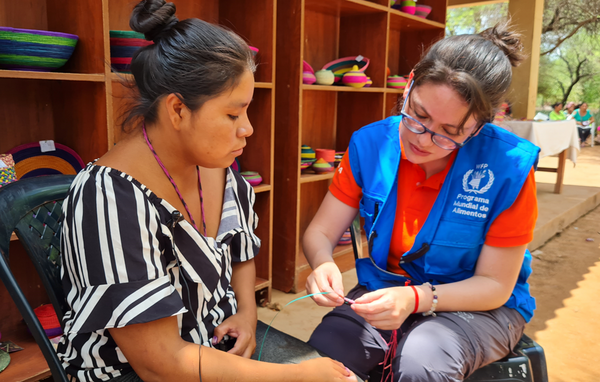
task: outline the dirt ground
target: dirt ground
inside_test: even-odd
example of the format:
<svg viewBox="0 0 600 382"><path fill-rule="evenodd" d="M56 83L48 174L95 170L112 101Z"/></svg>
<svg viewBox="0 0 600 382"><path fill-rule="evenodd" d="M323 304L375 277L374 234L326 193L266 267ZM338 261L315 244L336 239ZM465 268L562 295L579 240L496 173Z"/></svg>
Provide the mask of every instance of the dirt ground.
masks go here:
<svg viewBox="0 0 600 382"><path fill-rule="evenodd" d="M544 348L548 365L549 382L600 382L600 331L598 327L600 323L600 206L576 221L533 253L533 273L530 279L531 290L537 301L537 309L534 317L524 331Z"/></svg>

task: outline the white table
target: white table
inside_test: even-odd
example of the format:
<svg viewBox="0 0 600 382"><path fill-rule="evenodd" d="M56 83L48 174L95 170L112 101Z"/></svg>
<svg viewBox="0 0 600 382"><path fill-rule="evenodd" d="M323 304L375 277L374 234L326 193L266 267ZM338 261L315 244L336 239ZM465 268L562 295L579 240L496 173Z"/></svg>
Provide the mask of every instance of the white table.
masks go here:
<svg viewBox="0 0 600 382"><path fill-rule="evenodd" d="M557 179L554 192L560 194L562 190L565 162L568 157L575 165L580 148L577 126L575 120L566 120L564 121L546 121L542 122L526 121L503 121L500 126L533 143L541 149L540 154L540 158L552 155L558 155L559 159L558 168L546 168L538 167L538 171L557 172Z"/></svg>

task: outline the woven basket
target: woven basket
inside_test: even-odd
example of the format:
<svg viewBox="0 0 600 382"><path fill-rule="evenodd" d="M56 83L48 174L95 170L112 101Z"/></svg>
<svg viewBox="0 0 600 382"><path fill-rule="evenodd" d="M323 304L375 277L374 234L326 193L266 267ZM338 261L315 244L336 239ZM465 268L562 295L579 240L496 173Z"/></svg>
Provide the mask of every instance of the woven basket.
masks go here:
<svg viewBox="0 0 600 382"><path fill-rule="evenodd" d="M33 71L51 71L62 67L72 55L78 40L78 36L64 33L12 28L6 27L0 27L0 68L5 69Z"/></svg>
<svg viewBox="0 0 600 382"><path fill-rule="evenodd" d="M123 72L130 72L131 59L136 51L143 47L153 44L153 42L146 40L142 33L131 31L110 31L110 41L111 65L116 71Z"/></svg>
<svg viewBox="0 0 600 382"><path fill-rule="evenodd" d="M55 142L55 151L42 152L39 142L35 142L18 146L8 151L8 154L12 154L14 160L17 179L21 179L39 176L59 174L65 174L72 175L76 174L84 167L84 163L77 153L69 147Z"/></svg>
<svg viewBox="0 0 600 382"><path fill-rule="evenodd" d="M338 59L330 62L323 66L322 70L330 70L334 72L335 78L335 83L340 82L344 74L352 70L353 66L358 66L358 71L364 73L367 68L368 68L370 61L368 58L360 56L351 56Z"/></svg>

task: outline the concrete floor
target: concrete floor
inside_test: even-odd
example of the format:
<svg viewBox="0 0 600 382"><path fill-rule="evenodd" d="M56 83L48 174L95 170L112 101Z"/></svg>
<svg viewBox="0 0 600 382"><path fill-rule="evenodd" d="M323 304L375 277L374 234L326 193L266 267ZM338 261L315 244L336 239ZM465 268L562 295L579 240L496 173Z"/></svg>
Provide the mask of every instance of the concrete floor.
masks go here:
<svg viewBox="0 0 600 382"><path fill-rule="evenodd" d="M600 204L600 144L593 147L585 147L580 151L576 166L567 159L562 195L553 193L556 174L545 172L536 172L536 178L539 214L533 241L530 245L530 251L538 248L571 223ZM305 293L289 294L277 290L273 290L271 303L278 303L284 308L273 322L273 327L305 341L309 339L310 335L321 319L330 309L317 306L309 297L284 307L287 303L306 294ZM357 283L356 273L353 269L343 274L345 292L349 290ZM264 322L269 324L277 312L267 308L258 308L258 318ZM557 157L547 157L540 161L540 167L557 167Z"/></svg>

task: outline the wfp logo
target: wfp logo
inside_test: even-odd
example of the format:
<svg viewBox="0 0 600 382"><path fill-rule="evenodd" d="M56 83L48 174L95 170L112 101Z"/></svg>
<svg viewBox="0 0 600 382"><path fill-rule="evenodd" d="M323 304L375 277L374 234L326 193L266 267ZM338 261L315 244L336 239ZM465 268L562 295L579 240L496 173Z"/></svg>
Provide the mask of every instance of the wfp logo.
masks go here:
<svg viewBox="0 0 600 382"><path fill-rule="evenodd" d="M463 178L462 186L465 192L469 192L479 194L483 194L489 190L492 185L494 181L494 176L493 172L489 169L487 169L488 165L486 164L481 164L476 166L476 169L472 169L466 172Z"/></svg>

